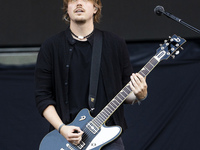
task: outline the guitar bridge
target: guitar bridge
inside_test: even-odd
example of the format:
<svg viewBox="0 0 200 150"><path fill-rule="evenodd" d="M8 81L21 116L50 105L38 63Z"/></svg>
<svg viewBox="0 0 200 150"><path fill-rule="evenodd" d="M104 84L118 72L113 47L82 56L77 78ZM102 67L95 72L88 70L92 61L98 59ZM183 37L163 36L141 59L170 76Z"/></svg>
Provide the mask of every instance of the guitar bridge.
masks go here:
<svg viewBox="0 0 200 150"><path fill-rule="evenodd" d="M78 146L77 144L78 149L82 150L81 149L85 146L85 144L82 140ZM65 145L67 146L66 147L70 149L71 150L75 150L72 146L71 147L69 143ZM64 150L62 147L60 150Z"/></svg>
<svg viewBox="0 0 200 150"><path fill-rule="evenodd" d="M82 149L85 145L85 144L82 140L79 145L76 146L80 149Z"/></svg>
<svg viewBox="0 0 200 150"><path fill-rule="evenodd" d="M99 128L95 126L92 122L91 120L86 126L93 134L96 134L99 130Z"/></svg>

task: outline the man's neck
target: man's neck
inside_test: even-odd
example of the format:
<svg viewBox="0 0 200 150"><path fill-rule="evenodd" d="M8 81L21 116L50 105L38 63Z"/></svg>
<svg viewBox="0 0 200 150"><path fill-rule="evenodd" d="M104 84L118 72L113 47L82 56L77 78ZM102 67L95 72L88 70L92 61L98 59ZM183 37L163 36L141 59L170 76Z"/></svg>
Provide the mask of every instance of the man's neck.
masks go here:
<svg viewBox="0 0 200 150"><path fill-rule="evenodd" d="M70 29L75 35L84 37L90 34L94 29L94 24L93 23L87 24L89 23L85 23L81 24L80 22L80 24L72 22L70 22Z"/></svg>

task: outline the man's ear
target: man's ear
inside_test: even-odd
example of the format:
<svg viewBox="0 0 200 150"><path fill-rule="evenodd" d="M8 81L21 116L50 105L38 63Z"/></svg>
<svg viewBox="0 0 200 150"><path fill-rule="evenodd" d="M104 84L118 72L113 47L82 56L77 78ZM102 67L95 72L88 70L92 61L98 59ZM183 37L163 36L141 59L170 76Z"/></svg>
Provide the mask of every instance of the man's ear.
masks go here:
<svg viewBox="0 0 200 150"><path fill-rule="evenodd" d="M95 10L94 14L96 14L98 10L98 8L96 7L93 9Z"/></svg>

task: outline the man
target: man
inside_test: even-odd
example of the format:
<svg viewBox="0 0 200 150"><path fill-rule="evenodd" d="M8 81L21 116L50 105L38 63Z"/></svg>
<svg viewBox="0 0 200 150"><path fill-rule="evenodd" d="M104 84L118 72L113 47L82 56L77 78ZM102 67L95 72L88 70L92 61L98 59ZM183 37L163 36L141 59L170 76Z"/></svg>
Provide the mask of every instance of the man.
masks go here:
<svg viewBox="0 0 200 150"><path fill-rule="evenodd" d="M101 14L101 0L64 0L64 19L69 22L69 28L66 30L52 37L43 43L40 50L36 66L35 78L36 84L36 102L39 112L49 121L52 126L51 130L54 128L58 130L68 141L75 145L79 144L82 138L83 132L79 127L66 125L73 121L79 111L84 108L89 108L88 103L90 73L93 41L94 37L93 33L97 31L94 27L94 23L99 21ZM102 56L100 69L99 80L96 103L95 104L95 109L91 115L96 116L103 108L131 79L130 86L133 91L126 100L126 103L135 103L146 98L147 94L147 87L146 80L138 73L132 75L132 67L130 63L127 49L124 40L111 33L103 31L101 31L103 39L102 50ZM108 121L107 125L119 125L124 129L126 129L126 125L123 113L123 106L120 106ZM119 149L120 150L124 148L120 137L118 139L102 148L104 149L115 150Z"/></svg>

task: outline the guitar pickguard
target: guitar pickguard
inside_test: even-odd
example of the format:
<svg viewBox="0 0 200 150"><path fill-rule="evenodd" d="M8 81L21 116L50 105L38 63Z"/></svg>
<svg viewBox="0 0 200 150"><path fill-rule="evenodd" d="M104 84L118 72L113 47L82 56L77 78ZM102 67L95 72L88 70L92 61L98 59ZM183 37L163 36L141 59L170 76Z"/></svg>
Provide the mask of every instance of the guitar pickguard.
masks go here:
<svg viewBox="0 0 200 150"><path fill-rule="evenodd" d="M114 140L121 132L121 128L117 126L109 127L102 126L100 131L91 142L87 148L86 150L95 149L93 148L98 148L98 149L110 141Z"/></svg>

